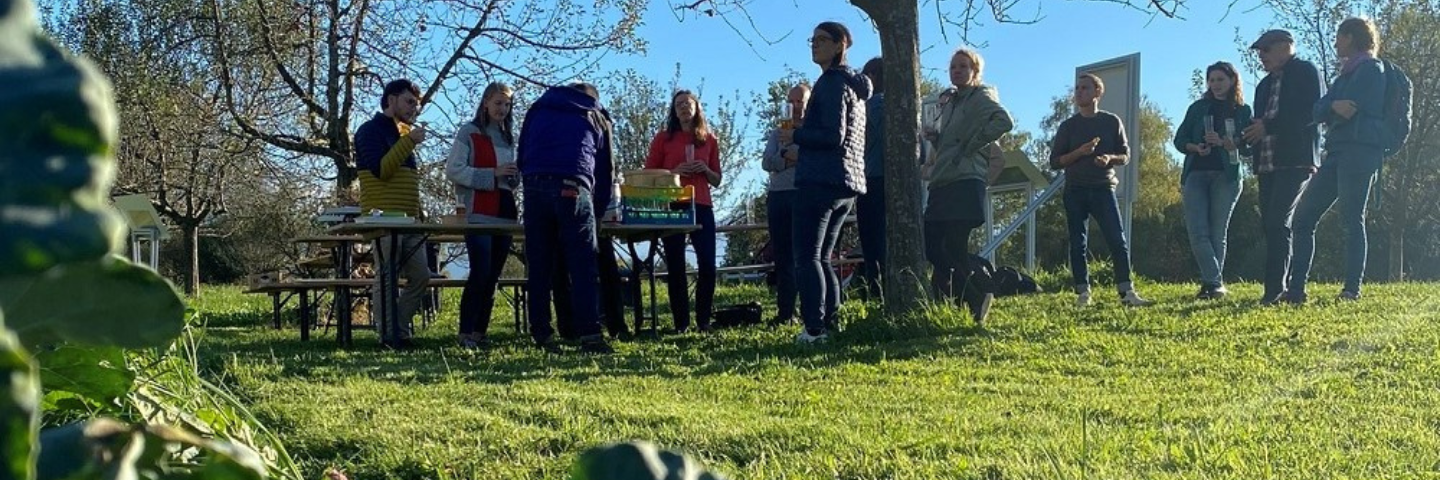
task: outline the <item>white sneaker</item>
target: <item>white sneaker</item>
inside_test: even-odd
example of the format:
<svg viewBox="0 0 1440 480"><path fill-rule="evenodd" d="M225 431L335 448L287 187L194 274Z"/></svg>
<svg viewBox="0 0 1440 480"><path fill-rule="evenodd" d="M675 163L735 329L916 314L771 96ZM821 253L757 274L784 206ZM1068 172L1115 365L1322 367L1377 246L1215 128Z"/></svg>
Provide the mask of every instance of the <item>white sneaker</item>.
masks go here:
<svg viewBox="0 0 1440 480"><path fill-rule="evenodd" d="M828 339L828 333L822 333L818 335L812 335L806 330L802 329L802 330L796 339L797 343L802 344L808 344L825 343Z"/></svg>
<svg viewBox="0 0 1440 480"><path fill-rule="evenodd" d="M1091 302L1091 297L1089 292L1083 292L1078 294L1075 302L1077 307L1083 307L1088 306Z"/></svg>
<svg viewBox="0 0 1440 480"><path fill-rule="evenodd" d="M1130 290L1123 295L1121 299L1122 304L1133 307L1146 306L1153 304L1154 303L1139 296L1136 290Z"/></svg>

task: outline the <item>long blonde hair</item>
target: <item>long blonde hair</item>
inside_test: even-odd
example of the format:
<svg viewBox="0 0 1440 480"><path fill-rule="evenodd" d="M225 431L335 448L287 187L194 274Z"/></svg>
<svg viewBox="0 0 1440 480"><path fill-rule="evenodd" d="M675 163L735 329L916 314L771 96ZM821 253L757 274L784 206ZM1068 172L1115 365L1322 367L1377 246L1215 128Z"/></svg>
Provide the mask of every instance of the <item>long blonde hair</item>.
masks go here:
<svg viewBox="0 0 1440 480"><path fill-rule="evenodd" d="M480 103L476 111L473 123L483 131L490 125L491 120L485 106L493 95L502 94L513 98L513 89L503 82L495 82L488 85L483 92ZM506 143L514 144L513 125L513 106L500 125L501 134Z"/></svg>

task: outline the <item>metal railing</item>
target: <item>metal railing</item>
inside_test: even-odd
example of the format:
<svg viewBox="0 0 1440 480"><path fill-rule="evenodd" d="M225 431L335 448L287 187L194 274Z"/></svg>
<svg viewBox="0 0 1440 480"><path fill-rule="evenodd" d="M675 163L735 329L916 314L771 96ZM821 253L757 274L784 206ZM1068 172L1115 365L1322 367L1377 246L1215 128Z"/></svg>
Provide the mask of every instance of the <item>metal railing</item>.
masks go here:
<svg viewBox="0 0 1440 480"><path fill-rule="evenodd" d="M1065 182L1065 174L1061 171L1045 189L1031 199L1024 210L1004 228L990 238L978 254L994 261L994 256L1000 245L1028 221L1032 224L1027 239L1027 252L1026 265L1029 270L1034 270L1034 217L1040 208L1063 189Z"/></svg>

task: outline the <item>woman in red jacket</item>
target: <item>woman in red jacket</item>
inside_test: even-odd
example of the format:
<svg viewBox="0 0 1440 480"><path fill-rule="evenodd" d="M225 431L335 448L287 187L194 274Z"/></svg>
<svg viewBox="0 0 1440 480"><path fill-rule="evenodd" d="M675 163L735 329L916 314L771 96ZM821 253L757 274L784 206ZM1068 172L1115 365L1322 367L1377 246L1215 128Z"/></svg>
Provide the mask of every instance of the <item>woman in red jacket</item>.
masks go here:
<svg viewBox="0 0 1440 480"><path fill-rule="evenodd" d="M667 169L680 176L682 184L692 186L695 192L696 223L701 228L689 234L691 244L695 249L698 266L698 284L696 292L696 320L701 331L709 331L716 279L716 233L714 212L710 189L721 184L718 141L705 119L698 98L689 90L680 90L673 95L665 130L656 135L651 145L645 164L646 169ZM667 278L671 310L677 332L686 332L690 327L689 304L685 252L685 234L664 237L662 244L664 248L667 271L671 272Z"/></svg>

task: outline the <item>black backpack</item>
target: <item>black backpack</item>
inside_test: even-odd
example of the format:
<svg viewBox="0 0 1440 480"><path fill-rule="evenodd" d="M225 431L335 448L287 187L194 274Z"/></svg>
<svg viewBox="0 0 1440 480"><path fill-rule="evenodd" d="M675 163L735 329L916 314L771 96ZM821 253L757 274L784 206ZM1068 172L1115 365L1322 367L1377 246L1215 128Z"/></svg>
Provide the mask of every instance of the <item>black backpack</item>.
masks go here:
<svg viewBox="0 0 1440 480"><path fill-rule="evenodd" d="M996 287L994 294L998 297L1036 293L1040 292L1041 289L1033 278L1026 274L1012 267L1003 267L994 273L994 280Z"/></svg>
<svg viewBox="0 0 1440 480"><path fill-rule="evenodd" d="M752 302L747 304L734 305L714 310L712 326L716 328L729 328L761 324L762 308L759 302Z"/></svg>
<svg viewBox="0 0 1440 480"><path fill-rule="evenodd" d="M1408 138L1412 123L1412 93L1413 85L1407 74L1398 65L1386 60L1381 60L1384 70L1386 90L1383 111L1384 123L1387 135L1383 142L1385 156L1391 156L1399 152L1403 147Z"/></svg>

